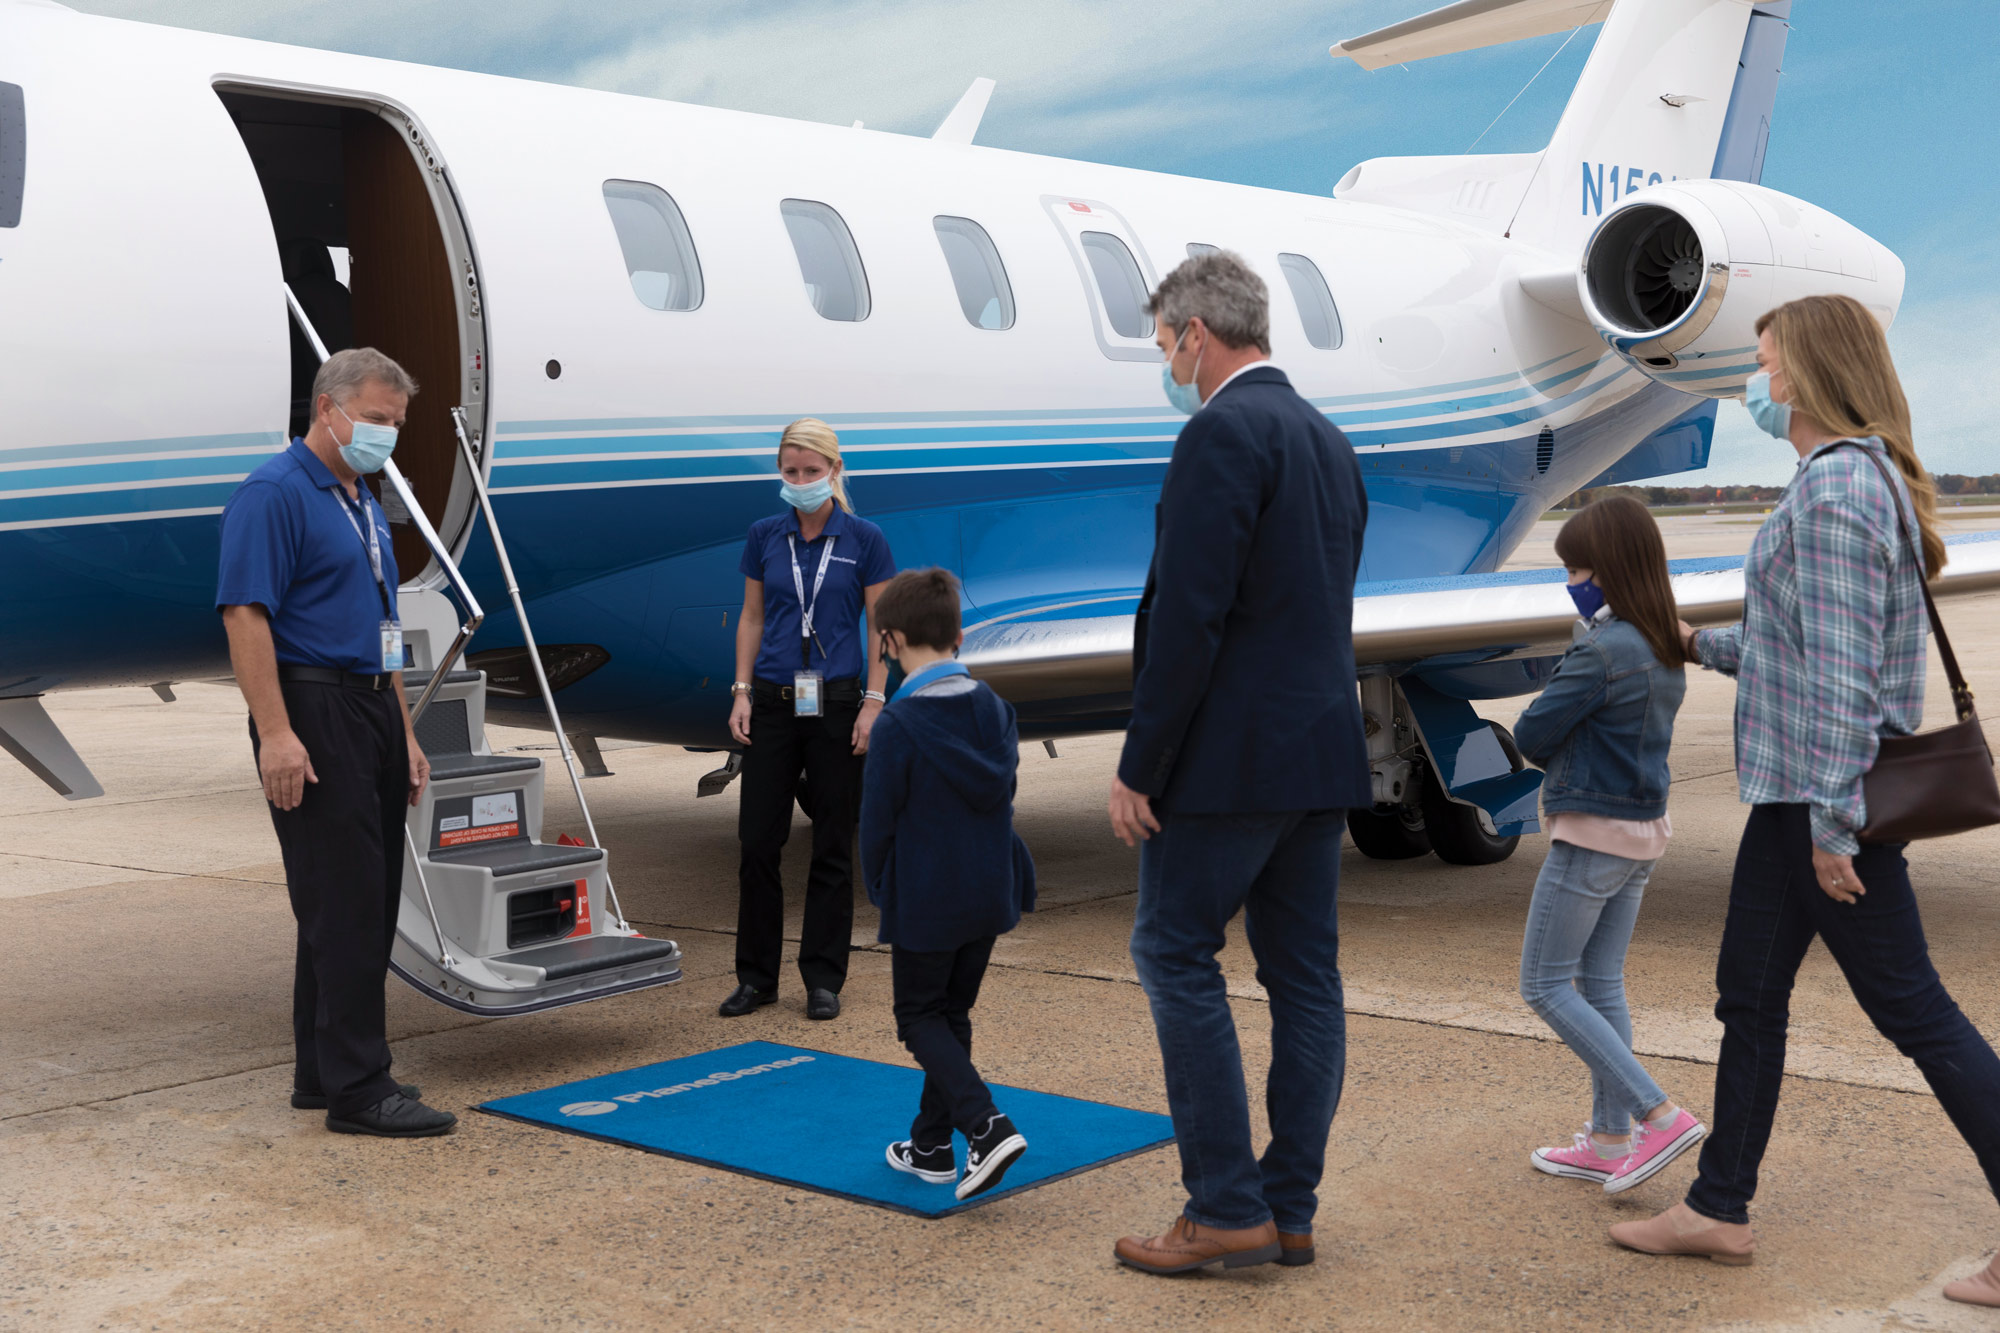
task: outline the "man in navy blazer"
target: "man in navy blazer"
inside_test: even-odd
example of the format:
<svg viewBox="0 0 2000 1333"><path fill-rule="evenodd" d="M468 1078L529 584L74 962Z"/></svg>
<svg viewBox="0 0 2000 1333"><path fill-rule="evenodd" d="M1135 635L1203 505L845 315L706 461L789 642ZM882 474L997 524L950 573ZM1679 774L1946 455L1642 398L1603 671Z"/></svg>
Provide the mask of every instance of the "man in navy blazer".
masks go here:
<svg viewBox="0 0 2000 1333"><path fill-rule="evenodd" d="M1213 1264L1310 1263L1317 1186L1344 1070L1345 1032L1337 952L1336 897L1344 809L1373 803L1357 694L1350 621L1368 503L1350 443L1269 364L1267 287L1238 256L1220 251L1186 261L1163 281L1152 300L1169 399L1194 414L1179 435L1161 492L1155 551L1135 630L1133 711L1109 806L1115 833L1141 848L1139 900L1131 949L1155 1019L1189 1203L1165 1235L1119 1240L1115 1257L1140 1270L1165 1274ZM1239 910L1272 1011L1272 1054L1266 1094L1272 1139L1260 1162L1254 1152L1239 1047L1217 954Z"/></svg>

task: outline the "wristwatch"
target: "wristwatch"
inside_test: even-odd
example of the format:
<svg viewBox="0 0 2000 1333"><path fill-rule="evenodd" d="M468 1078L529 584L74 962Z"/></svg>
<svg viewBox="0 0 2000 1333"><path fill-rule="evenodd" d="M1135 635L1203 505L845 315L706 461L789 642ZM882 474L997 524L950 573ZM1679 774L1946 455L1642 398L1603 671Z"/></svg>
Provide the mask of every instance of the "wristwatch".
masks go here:
<svg viewBox="0 0 2000 1333"><path fill-rule="evenodd" d="M752 686L750 682L742 681L735 681L732 685L732 694L747 694L752 692Z"/></svg>
<svg viewBox="0 0 2000 1333"><path fill-rule="evenodd" d="M864 690L862 696L864 700L871 700L880 703L886 703L886 696L882 691L868 690Z"/></svg>

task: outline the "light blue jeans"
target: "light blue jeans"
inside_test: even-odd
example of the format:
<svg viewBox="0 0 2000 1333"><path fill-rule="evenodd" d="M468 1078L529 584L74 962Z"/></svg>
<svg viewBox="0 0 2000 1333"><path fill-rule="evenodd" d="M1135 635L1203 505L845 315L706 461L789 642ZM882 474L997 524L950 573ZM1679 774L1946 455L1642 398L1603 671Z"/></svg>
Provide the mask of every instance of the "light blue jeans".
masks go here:
<svg viewBox="0 0 2000 1333"><path fill-rule="evenodd" d="M1668 1099L1634 1057L1624 979L1625 956L1654 862L1633 860L1556 841L1552 844L1537 879L1527 921L1520 973L1520 994L1531 1007L1589 1068L1592 1076L1592 1126L1601 1133L1614 1136L1629 1132L1632 1121Z"/></svg>

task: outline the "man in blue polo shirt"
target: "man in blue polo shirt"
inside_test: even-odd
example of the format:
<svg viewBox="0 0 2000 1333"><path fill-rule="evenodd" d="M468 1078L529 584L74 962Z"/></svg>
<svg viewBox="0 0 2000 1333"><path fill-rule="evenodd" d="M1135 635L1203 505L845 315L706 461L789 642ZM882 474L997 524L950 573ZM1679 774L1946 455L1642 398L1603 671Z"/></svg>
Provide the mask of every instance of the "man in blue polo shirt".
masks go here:
<svg viewBox="0 0 2000 1333"><path fill-rule="evenodd" d="M402 646L396 603L398 577L387 520L360 477L385 465L417 385L399 365L371 347L338 352L322 366L313 385L313 417L307 434L247 477L223 510L217 602L228 635L234 674L249 706L253 752L279 841L298 930L293 1013L296 1058L292 1106L324 1110L330 1131L395 1137L427 1136L449 1132L457 1117L422 1105L416 1088L391 1079L383 993L401 890L405 812L420 796L429 770L412 730L401 678Z"/></svg>

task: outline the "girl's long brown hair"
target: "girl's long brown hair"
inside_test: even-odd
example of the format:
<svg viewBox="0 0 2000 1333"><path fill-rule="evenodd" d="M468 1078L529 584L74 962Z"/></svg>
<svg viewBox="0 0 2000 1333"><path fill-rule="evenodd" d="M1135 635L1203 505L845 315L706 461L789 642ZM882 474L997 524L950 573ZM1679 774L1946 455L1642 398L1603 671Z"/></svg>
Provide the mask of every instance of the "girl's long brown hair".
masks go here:
<svg viewBox="0 0 2000 1333"><path fill-rule="evenodd" d="M1844 295L1812 295L1781 305L1757 319L1756 333L1771 332L1794 410L1837 436L1880 437L1903 475L1915 509L1927 579L1935 579L1946 563L1946 547L1936 528L1935 484L1915 452L1909 407L1892 360L1882 326L1858 300Z"/></svg>
<svg viewBox="0 0 2000 1333"><path fill-rule="evenodd" d="M1679 635L1677 607L1671 588L1664 543L1656 523L1646 507L1631 496L1615 495L1599 499L1567 520L1556 535L1555 556L1570 568L1588 568L1615 614L1639 630L1660 662L1678 670L1687 660Z"/></svg>

